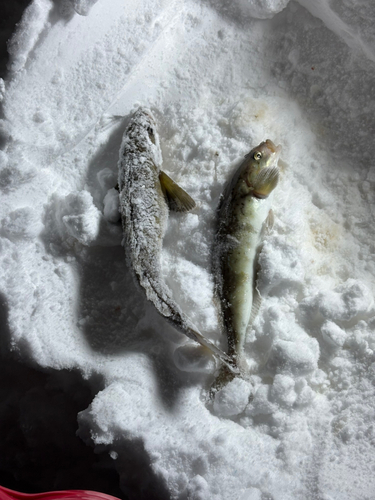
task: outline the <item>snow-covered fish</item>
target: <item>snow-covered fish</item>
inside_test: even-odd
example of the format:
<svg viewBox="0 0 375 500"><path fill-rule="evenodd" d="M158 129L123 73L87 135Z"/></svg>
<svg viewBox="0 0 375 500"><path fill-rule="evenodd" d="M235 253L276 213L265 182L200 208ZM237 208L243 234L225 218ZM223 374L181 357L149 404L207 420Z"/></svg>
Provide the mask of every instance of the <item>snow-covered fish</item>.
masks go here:
<svg viewBox="0 0 375 500"><path fill-rule="evenodd" d="M260 304L260 296L256 286L257 264L261 244L266 228L272 226L271 194L278 182L279 174L277 163L280 154L281 146L276 147L271 140L266 140L247 154L224 191L218 209L218 224L213 253L213 270L217 294L220 300L223 321L228 341L228 354L242 374L246 374L246 365L242 355L247 328L258 312ZM233 371L228 371L224 366L214 386L218 388L234 376Z"/></svg>
<svg viewBox="0 0 375 500"><path fill-rule="evenodd" d="M200 333L171 297L170 291L161 277L161 259L162 243L168 218L168 205L171 210L184 212L193 208L196 204L190 196L161 170L162 156L155 121L150 111L140 107L134 114L123 136L118 163L119 173L120 208L127 261L135 276L136 280L145 292L147 299L153 303L160 314L166 318L175 328L208 349L227 364L230 360L228 356Z"/></svg>

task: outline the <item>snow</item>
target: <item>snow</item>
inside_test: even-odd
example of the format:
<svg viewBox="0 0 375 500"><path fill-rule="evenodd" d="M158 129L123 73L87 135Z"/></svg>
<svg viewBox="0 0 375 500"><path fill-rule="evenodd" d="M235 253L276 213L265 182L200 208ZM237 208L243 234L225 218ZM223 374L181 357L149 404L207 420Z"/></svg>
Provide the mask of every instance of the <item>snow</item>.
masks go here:
<svg viewBox="0 0 375 500"><path fill-rule="evenodd" d="M236 378L218 391L214 398L213 409L215 414L222 417L229 417L241 414L245 410L250 398L252 387L249 383L242 379Z"/></svg>
<svg viewBox="0 0 375 500"><path fill-rule="evenodd" d="M118 222L120 218L119 209L119 198L118 191L114 188L110 188L104 198L103 203L104 205L103 210L103 214L106 220L114 223Z"/></svg>
<svg viewBox="0 0 375 500"><path fill-rule="evenodd" d="M0 466L35 490L69 486L74 475L106 489L86 463L94 451L121 487L123 498L271 500L316 498L361 500L374 497L375 268L374 113L374 5L363 0L219 1L166 0L137 2L125 0L55 2L35 0L28 6L10 44L10 72L0 87L3 114L0 126L0 263L2 374L16 386L0 405L7 458ZM168 325L134 283L126 263L118 217L117 164L123 132L133 111L140 105L150 108L156 119L163 157L163 169L193 197L198 205L189 215L170 213L162 251L162 275L178 305L207 338L223 349L226 341L219 322L210 271L216 205L226 183L247 151L267 138L282 146L281 179L272 199L275 222L261 252L259 288L264 300L253 326L248 329L244 352L251 372L249 380L235 379L208 401L208 392L219 364L200 347ZM89 450L84 453L74 440L76 431ZM65 452L76 458L70 474ZM59 476L48 467L50 461L63 471ZM26 384L26 397L17 397Z"/></svg>

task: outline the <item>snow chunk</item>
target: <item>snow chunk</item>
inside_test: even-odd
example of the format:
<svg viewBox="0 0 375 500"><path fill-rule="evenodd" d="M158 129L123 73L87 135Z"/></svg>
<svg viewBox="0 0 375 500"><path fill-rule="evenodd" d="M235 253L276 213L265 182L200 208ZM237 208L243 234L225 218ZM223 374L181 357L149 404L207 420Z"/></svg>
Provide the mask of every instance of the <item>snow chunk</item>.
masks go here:
<svg viewBox="0 0 375 500"><path fill-rule="evenodd" d="M265 415L269 415L275 412L277 408L277 406L274 401L271 401L270 390L270 385L261 385L256 392L253 400L250 404L246 409L246 415L252 416Z"/></svg>
<svg viewBox="0 0 375 500"><path fill-rule="evenodd" d="M301 310L306 314L313 314L317 311L326 319L336 322L339 321L349 321L367 316L373 313L374 300L370 291L364 284L354 279L350 279L333 290L320 291L316 296L304 299L300 304Z"/></svg>
<svg viewBox="0 0 375 500"><path fill-rule="evenodd" d="M346 338L346 332L342 329L335 323L331 321L327 321L321 326L321 331L323 339L333 347L338 348L342 347L344 345Z"/></svg>
<svg viewBox="0 0 375 500"><path fill-rule="evenodd" d="M317 340L313 338L304 338L303 341L291 341L278 339L274 342L270 357L267 363L269 367L274 369L276 371L288 372L294 375L304 375L313 372L317 367L320 352Z"/></svg>
<svg viewBox="0 0 375 500"><path fill-rule="evenodd" d="M87 16L92 7L99 0L70 0L74 9L78 14L83 16Z"/></svg>
<svg viewBox="0 0 375 500"><path fill-rule="evenodd" d="M297 399L297 395L294 389L295 385L294 379L287 375L277 374L274 380L273 385L270 392L271 398L277 402L287 406L292 406Z"/></svg>
<svg viewBox="0 0 375 500"><path fill-rule="evenodd" d="M86 191L80 191L82 192L69 194L65 200L66 206L69 210L71 214L62 216L62 220L69 234L86 246L95 239L99 233L100 211L94 206L91 194Z"/></svg>
<svg viewBox="0 0 375 500"><path fill-rule="evenodd" d="M108 168L104 168L97 173L97 179L99 184L103 190L104 192L112 188L117 184L117 180L118 174L114 172L110 169Z"/></svg>
<svg viewBox="0 0 375 500"><path fill-rule="evenodd" d="M286 242L286 237L278 235L267 239L264 243L259 261L262 271L259 278L259 286L261 290L265 287L269 290L270 286L273 289L283 286L284 287L292 284L296 286L301 285L304 279L304 269L302 265L302 260L298 250Z"/></svg>
<svg viewBox="0 0 375 500"><path fill-rule="evenodd" d="M200 330L206 331L216 325L217 319L217 314L213 302L213 293L208 271L188 260L183 258L173 258L171 254L167 254L164 248L164 253L162 256L162 266L164 278L174 297L182 309L191 311L190 318L193 323L199 326ZM194 221L194 218L189 218L190 221Z"/></svg>
<svg viewBox="0 0 375 500"><path fill-rule="evenodd" d="M26 9L20 22L17 26L17 30L11 39L8 44L8 50L11 62L10 67L11 71L18 71L23 68L27 60L29 54L36 44L43 30L48 23L48 19L50 11L54 4L49 0L34 0Z"/></svg>
<svg viewBox="0 0 375 500"><path fill-rule="evenodd" d="M99 232L100 222L102 216L99 210L94 206L91 194L87 191L77 191L71 193L62 199L56 195L53 196L52 204L49 208L50 216L50 221L47 220L47 225L52 225L55 232L64 240L69 240L69 237L77 240L84 245L88 245L97 238Z"/></svg>
<svg viewBox="0 0 375 500"><path fill-rule="evenodd" d="M187 487L188 497L189 500L205 500L210 497L209 487L207 482L201 475L197 475L191 479Z"/></svg>
<svg viewBox="0 0 375 500"><path fill-rule="evenodd" d="M12 240L22 238L31 239L37 236L43 230L43 225L38 215L32 207L22 207L11 212L1 220L1 233L8 238Z"/></svg>
<svg viewBox="0 0 375 500"><path fill-rule="evenodd" d="M299 379L295 384L295 389L297 396L295 403L296 406L304 406L309 404L315 399L316 395L316 394L313 390L307 383L305 379Z"/></svg>
<svg viewBox="0 0 375 500"><path fill-rule="evenodd" d="M241 495L240 500L262 500L262 492L257 488L252 487L247 489L246 489L244 493Z"/></svg>
<svg viewBox="0 0 375 500"><path fill-rule="evenodd" d="M214 358L212 356L204 346L188 344L177 348L174 352L173 359L176 367L182 371L186 372L203 373L212 373L216 366Z"/></svg>
<svg viewBox="0 0 375 500"><path fill-rule="evenodd" d="M229 417L238 415L244 411L249 401L249 398L252 391L252 385L248 382L239 378L235 378L220 390L216 393L213 408L216 415L224 417Z"/></svg>
<svg viewBox="0 0 375 500"><path fill-rule="evenodd" d="M248 13L252 17L259 19L266 19L274 17L277 13L281 11L286 7L290 0L238 0L241 7L242 7L243 11Z"/></svg>
<svg viewBox="0 0 375 500"><path fill-rule="evenodd" d="M115 188L111 188L107 193L103 201L104 205L103 211L105 219L110 222L114 223L118 222L120 218L119 207L119 192Z"/></svg>
<svg viewBox="0 0 375 500"><path fill-rule="evenodd" d="M194 230L199 227L199 218L197 214L189 213L188 212L185 216L185 220L180 223L185 225L184 226L184 230L188 231L189 232Z"/></svg>
<svg viewBox="0 0 375 500"><path fill-rule="evenodd" d="M335 320L343 320L348 321L360 315L368 313L373 306L374 302L370 290L362 283L353 279L349 279L343 284L339 286L332 292L327 293L324 298L319 303L319 309L323 316Z"/></svg>

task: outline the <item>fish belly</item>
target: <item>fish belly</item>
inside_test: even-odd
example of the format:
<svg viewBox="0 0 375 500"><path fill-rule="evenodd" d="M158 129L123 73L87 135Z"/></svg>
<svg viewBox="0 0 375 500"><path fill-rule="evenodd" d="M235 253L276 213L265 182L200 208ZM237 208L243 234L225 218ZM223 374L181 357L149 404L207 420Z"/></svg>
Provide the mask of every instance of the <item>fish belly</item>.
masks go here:
<svg viewBox="0 0 375 500"><path fill-rule="evenodd" d="M222 266L222 298L224 317L224 322L228 336L228 354L237 356L241 353L244 344L252 310L255 281L255 275L256 259L261 239L263 224L268 215L269 207L268 200L259 200L251 197L238 213L234 210L232 215L237 222L231 226L235 229L227 237L227 244L223 246L228 249L221 260Z"/></svg>
<svg viewBox="0 0 375 500"><path fill-rule="evenodd" d="M226 259L223 280L224 302L227 306L224 312L224 319L228 334L228 346L232 354L237 353L242 349L245 338L247 326L250 320L253 298L253 272L255 252L254 243L255 238L247 238L246 240L239 243L237 247L230 251Z"/></svg>

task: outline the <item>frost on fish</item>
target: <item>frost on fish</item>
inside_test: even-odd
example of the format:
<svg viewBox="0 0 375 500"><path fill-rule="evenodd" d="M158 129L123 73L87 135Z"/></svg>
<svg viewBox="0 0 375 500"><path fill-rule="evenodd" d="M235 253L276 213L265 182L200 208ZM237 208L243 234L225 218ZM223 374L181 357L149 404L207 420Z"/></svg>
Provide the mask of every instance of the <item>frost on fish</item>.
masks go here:
<svg viewBox="0 0 375 500"><path fill-rule="evenodd" d="M171 311L164 299L166 292L160 281L160 257L162 246L162 242L168 216L168 208L164 199L158 177L162 160L158 136L155 131L155 123L151 114L144 110L138 110L134 115L124 135L120 151L119 172L120 207L127 259L136 276L137 280L146 293L148 299L153 302L161 314L170 317Z"/></svg>
<svg viewBox="0 0 375 500"><path fill-rule="evenodd" d="M186 211L194 207L195 203L188 194L160 170L162 158L159 139L154 118L148 109L140 108L134 114L124 134L120 150L119 171L120 210L124 237L124 243L128 265L133 271L137 282L145 292L147 299L153 303L160 314L169 320L176 329L203 345L225 362L229 359L220 349L202 336L172 298L169 289L161 277L161 259L162 243L168 218L168 206L175 211Z"/></svg>

